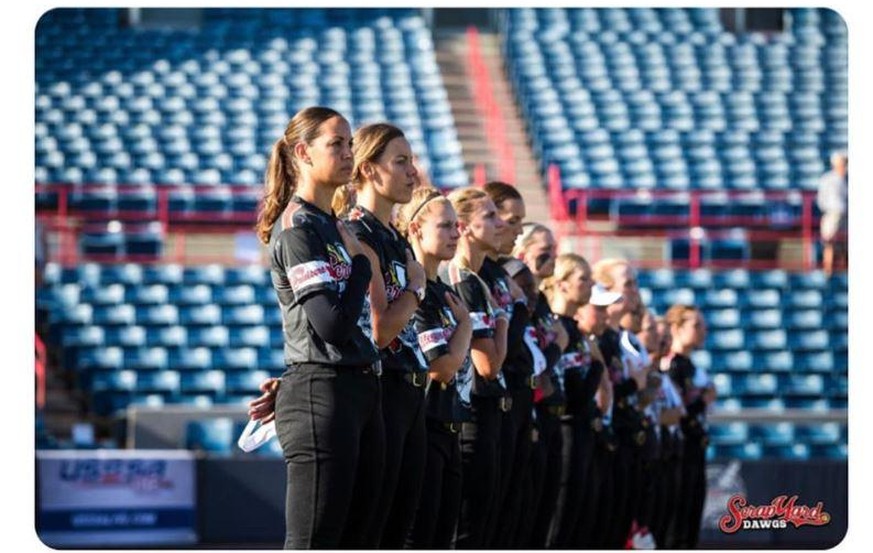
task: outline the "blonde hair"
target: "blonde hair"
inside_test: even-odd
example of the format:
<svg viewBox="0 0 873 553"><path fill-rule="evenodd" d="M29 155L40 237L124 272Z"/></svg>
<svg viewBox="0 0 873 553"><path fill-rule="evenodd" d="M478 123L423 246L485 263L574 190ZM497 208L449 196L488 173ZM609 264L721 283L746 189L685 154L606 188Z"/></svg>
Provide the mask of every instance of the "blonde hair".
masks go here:
<svg viewBox="0 0 873 553"><path fill-rule="evenodd" d="M332 109L323 107L308 107L296 113L289 122L282 137L274 143L265 173L265 184L262 207L259 211L255 228L260 241L265 244L269 243L273 226L287 206L296 189L299 174L298 161L294 153L295 146L299 143L311 144L320 134L321 124L336 117L343 117L340 113Z"/></svg>
<svg viewBox="0 0 873 553"><path fill-rule="evenodd" d="M614 270L622 265L629 266L629 261L618 258L608 258L599 260L592 268L592 278L606 288L610 290L615 286Z"/></svg>
<svg viewBox="0 0 873 553"><path fill-rule="evenodd" d="M400 206L396 213L394 224L396 229L408 238L409 224L431 210L433 206L442 203L450 203L448 199L436 188L431 186L420 186L412 191L412 199L407 203Z"/></svg>
<svg viewBox="0 0 873 553"><path fill-rule="evenodd" d="M448 199L454 208L459 219L465 222L469 222L471 216L476 207L474 202L485 199L490 199L487 193L480 188L468 187L464 187L453 190L448 196Z"/></svg>
<svg viewBox="0 0 873 553"><path fill-rule="evenodd" d="M675 304L669 308L664 317L664 319L671 329L680 325L687 319L687 315L698 313L698 309L695 306L686 304Z"/></svg>
<svg viewBox="0 0 873 553"><path fill-rule="evenodd" d="M580 255L572 253L564 253L557 256L555 263L555 268L552 276L544 278L540 286L540 290L545 294L549 302L552 303L556 292L558 283L565 281L578 269L584 269L588 264L587 260Z"/></svg>
<svg viewBox="0 0 873 553"><path fill-rule="evenodd" d="M382 155L390 142L396 138L405 138L404 133L396 126L386 123L375 123L361 127L354 132L352 143L352 150L354 157L354 165L350 184L337 189L333 197L331 206L337 217L344 217L356 203L356 193L361 187L365 181L362 171L362 165L366 162L376 162Z"/></svg>
<svg viewBox="0 0 873 553"><path fill-rule="evenodd" d="M551 230L547 227L539 223L527 222L522 225L522 232L516 240L511 255L514 257L521 257L534 241L536 236L543 233L547 233L551 234Z"/></svg>

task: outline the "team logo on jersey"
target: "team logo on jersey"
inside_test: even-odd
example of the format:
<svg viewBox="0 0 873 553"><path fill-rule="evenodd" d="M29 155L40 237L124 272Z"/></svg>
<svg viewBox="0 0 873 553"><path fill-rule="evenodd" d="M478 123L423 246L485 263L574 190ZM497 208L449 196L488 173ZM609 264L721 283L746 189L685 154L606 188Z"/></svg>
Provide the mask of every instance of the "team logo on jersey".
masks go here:
<svg viewBox="0 0 873 553"><path fill-rule="evenodd" d="M328 259L331 274L336 281L347 281L351 274L351 259L346 250L342 245L334 244L328 244L326 248L328 252Z"/></svg>
<svg viewBox="0 0 873 553"><path fill-rule="evenodd" d="M392 302L403 293L407 283L406 274L406 266L396 261L392 261L389 265L388 269L383 273L387 302Z"/></svg>
<svg viewBox="0 0 873 553"><path fill-rule="evenodd" d="M785 495L776 497L767 505L756 506L748 504L747 500L743 495L737 494L729 499L727 505L728 514L719 519L719 528L723 533L732 534L742 530L755 530L786 529L790 523L796 528L803 526L823 526L831 523L831 516L823 510L823 502L819 501L814 507L802 505L797 505L798 495L789 496Z"/></svg>
<svg viewBox="0 0 873 553"><path fill-rule="evenodd" d="M317 285L330 283L334 280L330 265L323 261L316 260L296 265L288 270L286 274L293 291L298 294L305 289Z"/></svg>
<svg viewBox="0 0 873 553"><path fill-rule="evenodd" d="M495 283L492 289L492 294L498 305L502 308L512 305L512 298L507 283L502 279L498 279Z"/></svg>

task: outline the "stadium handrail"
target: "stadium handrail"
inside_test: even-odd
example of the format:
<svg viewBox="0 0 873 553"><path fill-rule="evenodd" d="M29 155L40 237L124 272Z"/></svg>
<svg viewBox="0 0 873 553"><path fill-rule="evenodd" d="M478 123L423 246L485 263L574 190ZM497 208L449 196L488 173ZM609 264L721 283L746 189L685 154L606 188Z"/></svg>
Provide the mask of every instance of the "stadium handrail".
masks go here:
<svg viewBox="0 0 873 553"><path fill-rule="evenodd" d="M550 163L547 172L547 182L551 218L563 229L570 228L572 235L590 237L623 236L641 236L677 238L689 238L689 262L673 261L675 267L697 268L701 266L701 246L703 238L730 237L732 227L743 227L750 241L778 241L788 239L800 239L802 244L802 269L807 270L814 268L814 249L820 217L815 210L816 192L807 190L660 190L638 189L563 189L559 166ZM773 224L769 217L730 214L718 215L702 215L702 200L717 197L729 199L757 199L771 205L779 201L801 210L799 216L784 214L778 224ZM687 214L648 215L607 214L598 218L589 214L589 200L619 200L624 198L635 199L649 202L659 199L673 199L688 200ZM594 220L614 223L616 228L606 230L590 225ZM756 263L752 260L743 263L751 268L759 265L763 268L769 267L770 263ZM847 241L847 232L838 233L838 240ZM728 267L737 263L733 260L723 264ZM710 265L717 267L720 262L711 260Z"/></svg>
<svg viewBox="0 0 873 553"><path fill-rule="evenodd" d="M512 183L516 182L516 172L515 161L511 145L507 137L506 126L503 114L498 102L496 102L492 85L492 77L484 60L477 26L470 25L467 29L468 54L467 59L467 72L473 84L472 88L474 100L483 118L483 124L487 142L498 163L498 174L501 181ZM485 184L476 180L482 176L477 173L474 177L474 184Z"/></svg>

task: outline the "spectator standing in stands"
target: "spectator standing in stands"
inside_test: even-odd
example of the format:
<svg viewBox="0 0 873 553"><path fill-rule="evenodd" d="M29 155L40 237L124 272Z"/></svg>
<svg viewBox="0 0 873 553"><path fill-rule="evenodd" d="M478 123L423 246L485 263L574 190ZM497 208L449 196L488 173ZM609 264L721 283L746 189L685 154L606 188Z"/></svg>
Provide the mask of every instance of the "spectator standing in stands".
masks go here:
<svg viewBox="0 0 873 553"><path fill-rule="evenodd" d="M283 450L287 472L285 548L363 548L382 485L385 440L381 406L378 350L357 321L368 318L367 290L372 274L371 264L354 235L331 212L331 202L336 189L349 183L354 167L350 126L343 116L330 108L310 107L299 111L289 122L282 137L275 141L267 168L263 206L256 227L259 239L269 247L272 279L283 318L284 350L287 369L281 377L274 401L277 436ZM268 396L275 388L275 383L268 384ZM269 409L271 400L262 403Z"/></svg>
<svg viewBox="0 0 873 553"><path fill-rule="evenodd" d="M473 414L471 423L463 425L462 434L464 497L457 544L459 548L476 549L485 547L489 521L498 507L497 500L500 475L500 439L502 418L511 407L501 369L506 356L509 315L498 306L488 286L478 274L489 251L497 250L504 223L497 215L496 207L488 195L480 189L468 187L455 190L448 196L458 217L460 238L456 254L451 261L441 267L441 278L450 284L462 299L470 313L473 329L470 353L474 369L471 405Z"/></svg>
<svg viewBox="0 0 873 553"><path fill-rule="evenodd" d="M680 394L686 414L681 418L680 424L684 438L680 489L671 542L668 546L680 549L693 549L697 547L706 491L705 455L709 441L706 420L706 410L716 399L714 386L704 370L695 367L690 358L691 352L705 343L706 329L702 315L695 307L681 304L672 306L665 315L670 328L672 344L669 356L665 358L665 363L669 368L669 375Z"/></svg>
<svg viewBox="0 0 873 553"><path fill-rule="evenodd" d="M469 313L460 297L437 276L439 263L453 258L459 238L456 215L450 202L434 188L424 187L415 190L411 201L398 211L398 226L406 235L423 266L427 277L427 292L414 317L417 340L427 360L430 379L426 391L427 452L421 497L407 545L416 549L448 549L452 547L461 504L462 482L462 467L459 434L462 423L470 419L470 395L473 377L469 351L473 328Z"/></svg>
<svg viewBox="0 0 873 553"><path fill-rule="evenodd" d="M348 212L347 225L360 242L362 251L369 259L373 272L369 287L372 321L372 337L380 352L381 360L382 411L385 428L385 459L383 484L370 535L365 540L374 547L399 549L403 547L414 517L424 476L427 444L426 438L424 394L428 365L419 345L412 317L424 298L426 280L424 269L413 257L412 248L391 223L395 206L408 203L411 199L417 173L409 143L400 129L384 122L360 127L354 134L352 148L355 160L355 167L351 179L356 205L348 205L349 187L341 187L334 198L334 212Z"/></svg>
<svg viewBox="0 0 873 553"><path fill-rule="evenodd" d="M845 152L835 152L830 157L831 170L825 173L820 180L817 196L817 204L822 214L820 224L820 230L823 243L823 269L826 275L830 276L833 272L835 261L845 262L845 253L846 249L839 234L847 228L847 218L848 214L847 205L848 158Z"/></svg>

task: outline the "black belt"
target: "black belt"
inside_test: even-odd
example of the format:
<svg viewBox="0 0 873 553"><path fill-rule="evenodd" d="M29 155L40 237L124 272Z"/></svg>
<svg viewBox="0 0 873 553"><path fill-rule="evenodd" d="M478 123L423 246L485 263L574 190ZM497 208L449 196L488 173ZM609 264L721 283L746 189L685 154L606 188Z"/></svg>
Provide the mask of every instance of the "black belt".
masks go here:
<svg viewBox="0 0 873 553"><path fill-rule="evenodd" d="M566 405L546 405L542 407L545 411L554 416L559 417L563 416L566 412Z"/></svg>
<svg viewBox="0 0 873 553"><path fill-rule="evenodd" d="M419 388L423 387L426 385L428 377L427 373L423 371L386 371L382 374L390 374L405 381L414 387Z"/></svg>
<svg viewBox="0 0 873 553"><path fill-rule="evenodd" d="M459 422L450 422L440 421L432 419L428 419L427 424L428 426L438 430L446 431L450 433L455 434L461 432L463 423Z"/></svg>

